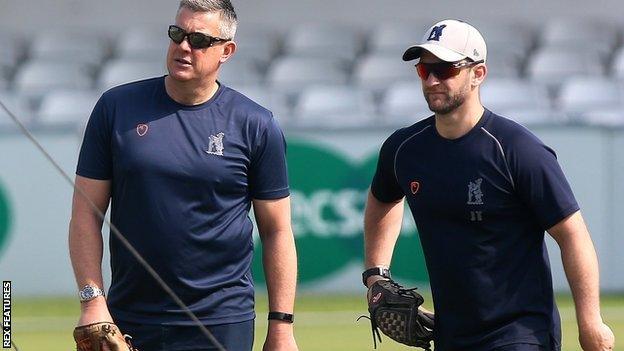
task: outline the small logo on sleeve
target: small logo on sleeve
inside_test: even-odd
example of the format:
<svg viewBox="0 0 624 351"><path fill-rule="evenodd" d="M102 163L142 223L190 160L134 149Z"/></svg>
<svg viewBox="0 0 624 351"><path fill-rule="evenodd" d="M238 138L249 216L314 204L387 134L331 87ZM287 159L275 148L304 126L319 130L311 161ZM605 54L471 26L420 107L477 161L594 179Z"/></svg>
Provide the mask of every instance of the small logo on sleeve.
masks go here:
<svg viewBox="0 0 624 351"><path fill-rule="evenodd" d="M208 150L206 150L206 153L214 155L223 156L224 147L223 142L224 134L225 133L221 132L216 135L210 135L209 138L209 143Z"/></svg>
<svg viewBox="0 0 624 351"><path fill-rule="evenodd" d="M141 137L145 136L147 134L149 127L147 124L142 123L137 125L136 130L137 134Z"/></svg>
<svg viewBox="0 0 624 351"><path fill-rule="evenodd" d="M420 183L417 181L412 181L410 184L410 190L414 196L419 190L420 188Z"/></svg>

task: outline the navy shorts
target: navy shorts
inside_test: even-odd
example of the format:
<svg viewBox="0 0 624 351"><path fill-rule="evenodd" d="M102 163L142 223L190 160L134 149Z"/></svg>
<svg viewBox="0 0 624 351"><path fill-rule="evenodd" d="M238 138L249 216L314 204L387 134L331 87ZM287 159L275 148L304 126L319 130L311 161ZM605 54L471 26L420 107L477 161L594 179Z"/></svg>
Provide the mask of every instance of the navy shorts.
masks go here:
<svg viewBox="0 0 624 351"><path fill-rule="evenodd" d="M194 326L158 325L149 325L121 322L116 323L122 332L122 333L132 335L133 345L141 351L199 351L218 350L213 344L202 332L198 327ZM206 326L211 333L221 344L228 351L252 351L254 336L254 320L244 322L218 325Z"/></svg>
<svg viewBox="0 0 624 351"><path fill-rule="evenodd" d="M520 343L518 344L513 344L507 345L497 348L496 348L492 351L547 351L549 350L545 347L541 345L529 344Z"/></svg>

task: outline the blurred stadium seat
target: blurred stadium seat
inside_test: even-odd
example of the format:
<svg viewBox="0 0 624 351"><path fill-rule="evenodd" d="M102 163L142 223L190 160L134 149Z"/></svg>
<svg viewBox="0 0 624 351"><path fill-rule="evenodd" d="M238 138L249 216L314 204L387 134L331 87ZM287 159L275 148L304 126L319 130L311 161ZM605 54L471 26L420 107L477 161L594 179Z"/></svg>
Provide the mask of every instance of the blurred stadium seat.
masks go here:
<svg viewBox="0 0 624 351"><path fill-rule="evenodd" d="M165 61L155 60L149 60L145 61L137 60L114 60L106 63L104 66L98 79L97 88L102 91L121 84L148 78L164 75L166 72Z"/></svg>
<svg viewBox="0 0 624 351"><path fill-rule="evenodd" d="M123 31L117 37L117 43L114 58L121 60L152 60L150 61L160 60L164 64L170 40L167 35L168 25L162 25L164 26L145 27L129 28Z"/></svg>
<svg viewBox="0 0 624 351"><path fill-rule="evenodd" d="M420 82L415 81L413 82L402 82L395 84L387 89L380 102L380 111L383 116L383 120L385 124L394 125L405 125L414 123L416 121L432 114L423 95L422 88Z"/></svg>
<svg viewBox="0 0 624 351"><path fill-rule="evenodd" d="M100 34L94 30L90 31L85 29L79 30L59 29L55 30L46 31L35 37L30 49L29 56L31 60L55 62L62 62L68 64L73 64L97 66L110 54L110 48L105 38Z"/></svg>
<svg viewBox="0 0 624 351"><path fill-rule="evenodd" d="M600 108L593 110L587 111L582 114L580 120L587 124L592 125L608 127L624 127L624 110L620 107L621 108L608 109Z"/></svg>
<svg viewBox="0 0 624 351"><path fill-rule="evenodd" d="M616 51L614 55L613 61L611 67L611 71L614 76L618 79L622 81L624 81L624 47L623 47Z"/></svg>
<svg viewBox="0 0 624 351"><path fill-rule="evenodd" d="M269 86L279 91L289 93L297 92L306 87L312 85L324 84L328 85L333 84L339 85L347 82L348 76L346 70L346 64L339 59L295 57L282 57L273 61L267 72L266 79Z"/></svg>
<svg viewBox="0 0 624 351"><path fill-rule="evenodd" d="M236 59L251 60L255 61L258 64L266 66L275 56L279 48L279 38L277 34L271 31L266 29L266 26L255 26L251 24L241 23L238 29L234 40L237 44L237 49L234 56Z"/></svg>
<svg viewBox="0 0 624 351"><path fill-rule="evenodd" d="M308 57L336 58L348 61L353 61L361 50L361 41L359 36L353 29L334 23L315 23L301 25L290 30L286 36L283 49L285 55L293 56Z"/></svg>
<svg viewBox="0 0 624 351"><path fill-rule="evenodd" d="M529 78L534 81L543 83L554 89L558 88L561 83L574 76L602 76L604 72L604 68L600 57L596 52L574 49L566 49L546 48L539 50L528 58L527 73Z"/></svg>
<svg viewBox="0 0 624 351"><path fill-rule="evenodd" d="M393 23L384 23L370 31L367 43L367 51L369 55L385 55L401 59L404 52L408 47L417 43L421 38L427 28L427 24L416 23L412 22L398 22Z"/></svg>
<svg viewBox="0 0 624 351"><path fill-rule="evenodd" d="M258 85L262 83L263 78L258 67L258 64L253 60L238 57L234 56L228 60L225 64L222 64L219 73L219 80L229 86L236 88L243 86L254 85Z"/></svg>
<svg viewBox="0 0 624 351"><path fill-rule="evenodd" d="M582 116L584 112L598 108L605 109L609 109L624 108L622 100L624 96L621 85L615 81L597 77L579 77L572 78L564 83L561 88L558 101L559 109L574 118Z"/></svg>
<svg viewBox="0 0 624 351"><path fill-rule="evenodd" d="M498 78L516 78L520 76L522 63L520 58L513 53L505 51L500 51L495 48L488 48L488 55L486 63L488 70L487 77Z"/></svg>
<svg viewBox="0 0 624 351"><path fill-rule="evenodd" d="M96 92L81 90L57 90L46 94L43 98L39 109L37 121L39 125L46 126L77 126L83 124L89 117L91 112L97 101L99 96Z"/></svg>
<svg viewBox="0 0 624 351"><path fill-rule="evenodd" d="M75 64L70 64L62 62L34 61L29 61L20 68L17 73L14 82L14 88L21 94L36 97L53 89L90 89L92 85L92 79L87 67Z"/></svg>
<svg viewBox="0 0 624 351"><path fill-rule="evenodd" d="M523 80L510 78L486 79L481 88L481 100L484 106L494 111L505 109L520 109L524 108L535 109L549 109L550 103L548 92L542 84L527 80Z"/></svg>
<svg viewBox="0 0 624 351"><path fill-rule="evenodd" d="M506 109L502 109L494 112L502 116L513 120L525 126L549 125L565 123L567 120L567 116L560 112L552 109L535 107L533 108L524 108L520 108Z"/></svg>
<svg viewBox="0 0 624 351"><path fill-rule="evenodd" d="M272 111L274 115L283 126L291 122L291 113L286 96L275 91L268 89L264 86L246 86L239 88L234 88L260 105Z"/></svg>
<svg viewBox="0 0 624 351"><path fill-rule="evenodd" d="M475 21L470 23L477 28L486 40L488 51L488 61L492 58L499 56L502 57L513 57L517 60L525 58L527 54L531 52L535 45L535 41L532 26L525 23L521 24L517 23L502 22L488 19L487 21Z"/></svg>
<svg viewBox="0 0 624 351"><path fill-rule="evenodd" d="M581 47L583 51L597 52L603 60L607 58L617 44L618 38L618 32L616 27L603 20L560 18L546 22L540 31L541 35L538 39L542 48L572 50L576 50Z"/></svg>
<svg viewBox="0 0 624 351"><path fill-rule="evenodd" d="M374 119L374 112L372 104L372 98L368 92L349 86L335 86L316 86L305 89L301 94L295 107L295 112L298 119L294 121L298 126L311 127L345 128L360 127L370 127Z"/></svg>
<svg viewBox="0 0 624 351"><path fill-rule="evenodd" d="M358 86L374 92L378 92L397 82L404 81L414 81L418 79L414 66L414 62L404 62L400 56L383 54L374 54L365 56L357 60L353 75L353 82Z"/></svg>

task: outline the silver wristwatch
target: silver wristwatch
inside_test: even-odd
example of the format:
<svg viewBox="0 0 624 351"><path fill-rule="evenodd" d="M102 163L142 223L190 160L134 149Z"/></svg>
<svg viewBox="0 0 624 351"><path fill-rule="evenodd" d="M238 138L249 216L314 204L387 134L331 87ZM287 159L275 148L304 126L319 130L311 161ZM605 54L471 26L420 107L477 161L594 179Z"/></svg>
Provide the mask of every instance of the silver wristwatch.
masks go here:
<svg viewBox="0 0 624 351"><path fill-rule="evenodd" d="M87 285L85 285L79 292L80 302L84 302L89 301L99 296L105 296L105 294L103 290L95 286Z"/></svg>

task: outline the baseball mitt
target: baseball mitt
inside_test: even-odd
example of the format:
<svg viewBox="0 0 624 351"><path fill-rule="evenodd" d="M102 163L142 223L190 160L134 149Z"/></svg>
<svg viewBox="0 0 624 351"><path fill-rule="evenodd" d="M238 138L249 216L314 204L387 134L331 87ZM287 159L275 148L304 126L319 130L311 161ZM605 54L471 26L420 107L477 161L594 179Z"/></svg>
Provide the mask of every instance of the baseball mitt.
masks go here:
<svg viewBox="0 0 624 351"><path fill-rule="evenodd" d="M107 350L103 348L105 344L110 351L139 351L132 346L130 335L123 335L115 324L108 322L99 322L92 324L81 326L75 328L73 334L76 345L77 351L98 351Z"/></svg>
<svg viewBox="0 0 624 351"><path fill-rule="evenodd" d="M379 280L369 287L368 310L370 314L370 318L374 344L376 349L377 338L381 342L379 331L398 342L410 346L414 346L430 350L433 337L434 320L432 315L422 312L418 308L424 301L423 297L416 292L416 288L406 289L392 280Z"/></svg>

